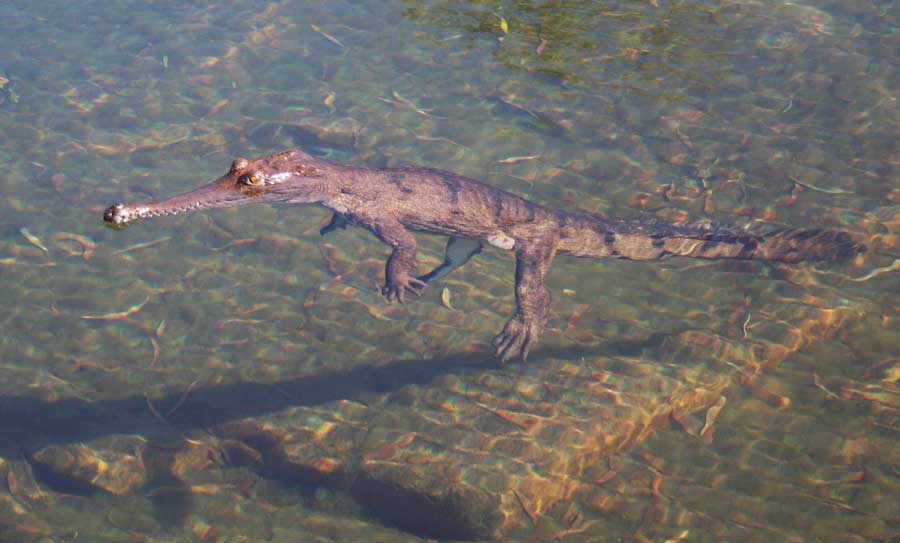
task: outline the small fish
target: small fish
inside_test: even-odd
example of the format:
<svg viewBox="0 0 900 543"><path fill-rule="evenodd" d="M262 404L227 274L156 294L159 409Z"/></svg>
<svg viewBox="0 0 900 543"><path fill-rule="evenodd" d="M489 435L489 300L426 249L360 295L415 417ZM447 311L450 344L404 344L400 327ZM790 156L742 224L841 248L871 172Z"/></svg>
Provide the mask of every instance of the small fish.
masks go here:
<svg viewBox="0 0 900 543"><path fill-rule="evenodd" d="M218 321L215 327L216 330L220 330L224 329L226 325L232 324L247 325L256 325L264 323L266 321L259 319L253 319L233 318L225 319Z"/></svg>
<svg viewBox="0 0 900 543"><path fill-rule="evenodd" d="M533 526L537 525L537 518L530 503L514 488L513 492L522 510L526 515L529 519L532 525Z"/></svg>
<svg viewBox="0 0 900 543"><path fill-rule="evenodd" d="M336 98L335 92L330 92L323 101L324 105L330 109L332 113L335 111L334 103Z"/></svg>
<svg viewBox="0 0 900 543"><path fill-rule="evenodd" d="M496 161L500 164L515 164L520 162L540 159L543 155L529 155L527 156L513 156L503 159Z"/></svg>
<svg viewBox="0 0 900 543"><path fill-rule="evenodd" d="M44 245L40 239L29 231L27 227L23 227L18 231L25 237L27 241L33 245L46 253L50 253L49 252L48 248Z"/></svg>
<svg viewBox="0 0 900 543"><path fill-rule="evenodd" d="M335 37L321 30L320 28L313 24L310 24L311 29L317 33L321 35L330 42L342 48L346 48L346 46L339 40Z"/></svg>
<svg viewBox="0 0 900 543"><path fill-rule="evenodd" d="M86 260L92 258L95 253L97 247L97 243L85 236L77 234L65 232L61 232L54 234L53 238L58 241L74 241L82 246L82 251L80 255Z"/></svg>
<svg viewBox="0 0 900 543"><path fill-rule="evenodd" d="M455 311L451 304L451 295L450 291L447 287L443 287L441 293L441 300L442 304L450 310Z"/></svg>
<svg viewBox="0 0 900 543"><path fill-rule="evenodd" d="M158 341L154 338L150 337L149 340L151 344L153 351L153 356L152 360L150 364L151 368L156 362L158 362L160 358L160 354L161 350Z"/></svg>
<svg viewBox="0 0 900 543"><path fill-rule="evenodd" d="M211 249L212 251L217 252L225 251L225 250L243 245L256 242L258 240L255 238L244 238L242 239L234 240L220 247Z"/></svg>
<svg viewBox="0 0 900 543"><path fill-rule="evenodd" d="M840 399L840 396L830 390L823 384L822 385L821 379L819 375L813 372L813 381L815 386L825 392L826 396L836 399Z"/></svg>
<svg viewBox="0 0 900 543"><path fill-rule="evenodd" d="M425 110L416 105L413 101L399 94L396 90L392 90L392 95L396 100L422 115L428 115L428 110Z"/></svg>
<svg viewBox="0 0 900 543"><path fill-rule="evenodd" d="M110 313L99 315L86 315L82 316L82 319L89 320L121 320L141 310L150 300L150 296L147 296L143 301L132 306L123 311Z"/></svg>
<svg viewBox="0 0 900 543"><path fill-rule="evenodd" d="M498 16L499 20L499 27L503 34L508 34L509 30L508 22L502 16Z"/></svg>
<svg viewBox="0 0 900 543"><path fill-rule="evenodd" d="M842 189L828 188L821 187L800 181L795 178L790 178L794 183L802 187L827 194L837 195L840 194L855 194L854 192Z"/></svg>
<svg viewBox="0 0 900 543"><path fill-rule="evenodd" d="M417 436L417 432L410 432L405 434L399 438L394 442L395 445L401 447L405 447L411 444Z"/></svg>
<svg viewBox="0 0 900 543"><path fill-rule="evenodd" d="M213 105L209 112L205 115L208 117L215 115L217 113L225 106L231 101L227 98L223 98Z"/></svg>
<svg viewBox="0 0 900 543"><path fill-rule="evenodd" d="M113 254L118 255L133 251L144 249L158 245L166 242L172 239L171 236L165 236L163 237L152 241L135 244L119 250L114 252Z"/></svg>
<svg viewBox="0 0 900 543"><path fill-rule="evenodd" d="M716 419L721 411L724 407L727 401L725 396L720 396L719 400L707 410L704 424L698 435L702 438L705 434L711 430Z"/></svg>
<svg viewBox="0 0 900 543"><path fill-rule="evenodd" d="M113 145L101 144L96 144L91 144L92 150L102 155L109 156L116 155L123 150Z"/></svg>
<svg viewBox="0 0 900 543"><path fill-rule="evenodd" d="M504 105L514 110L528 114L534 118L539 120L543 120L537 113L530 109L524 106L520 105L513 101L516 97L512 96L507 97L498 95L493 97L495 99Z"/></svg>

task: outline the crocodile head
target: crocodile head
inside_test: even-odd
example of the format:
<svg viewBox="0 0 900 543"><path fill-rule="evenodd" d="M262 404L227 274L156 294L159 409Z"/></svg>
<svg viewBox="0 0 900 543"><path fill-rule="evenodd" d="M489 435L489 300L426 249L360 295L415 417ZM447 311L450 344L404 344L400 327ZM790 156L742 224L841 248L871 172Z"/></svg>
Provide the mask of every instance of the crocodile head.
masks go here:
<svg viewBox="0 0 900 543"><path fill-rule="evenodd" d="M214 208L228 207L251 203L312 203L322 201L325 195L325 170L331 165L318 160L303 152L294 150L256 159L235 158L228 172L218 179L204 186L160 201L140 203L115 203L104 211L103 220L108 226L121 229L140 219Z"/></svg>

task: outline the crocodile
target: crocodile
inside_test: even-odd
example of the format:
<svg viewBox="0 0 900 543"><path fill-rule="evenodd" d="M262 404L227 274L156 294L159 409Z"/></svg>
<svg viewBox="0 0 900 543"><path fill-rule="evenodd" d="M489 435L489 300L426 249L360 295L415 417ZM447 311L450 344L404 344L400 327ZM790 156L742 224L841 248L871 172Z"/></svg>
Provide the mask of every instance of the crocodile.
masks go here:
<svg viewBox="0 0 900 543"><path fill-rule="evenodd" d="M482 182L446 171L416 166L379 169L364 168L329 162L296 149L255 159L235 158L226 174L205 186L162 200L143 203L117 203L106 209L102 217L107 225L120 229L140 219L253 203L314 204L333 210L331 221L319 231L323 234L348 226L364 227L392 249L385 266L385 283L381 292L389 302L403 303L407 294L419 295L428 282L437 280L461 266L486 245L515 252L515 312L492 342L496 356L504 362L519 355L525 360L545 328L551 295L543 279L557 252L578 257L654 260L677 256L711 259L760 259L785 262L846 259L863 249L850 234L838 230L783 228L764 233L706 223L680 223L616 220L585 212L554 210ZM441 265L421 277L412 275L417 263L417 244L413 231L449 236L445 258Z"/></svg>

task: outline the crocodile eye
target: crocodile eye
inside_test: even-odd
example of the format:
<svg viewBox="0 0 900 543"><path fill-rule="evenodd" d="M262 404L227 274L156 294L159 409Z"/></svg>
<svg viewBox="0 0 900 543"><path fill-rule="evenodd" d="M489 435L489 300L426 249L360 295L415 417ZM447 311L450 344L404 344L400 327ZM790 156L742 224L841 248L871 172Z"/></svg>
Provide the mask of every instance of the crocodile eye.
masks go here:
<svg viewBox="0 0 900 543"><path fill-rule="evenodd" d="M257 174L251 173L243 175L239 178L239 182L244 185L251 186L259 186L263 184L263 177Z"/></svg>

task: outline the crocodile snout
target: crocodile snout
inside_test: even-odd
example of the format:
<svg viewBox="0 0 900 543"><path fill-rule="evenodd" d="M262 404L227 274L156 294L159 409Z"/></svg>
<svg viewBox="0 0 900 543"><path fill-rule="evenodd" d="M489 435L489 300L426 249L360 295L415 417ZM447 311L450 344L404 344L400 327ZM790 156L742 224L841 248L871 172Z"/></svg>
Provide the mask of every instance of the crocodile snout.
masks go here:
<svg viewBox="0 0 900 543"><path fill-rule="evenodd" d="M122 203L117 203L104 210L103 219L107 226L118 229L124 228L126 227L137 218L134 215L126 205Z"/></svg>

